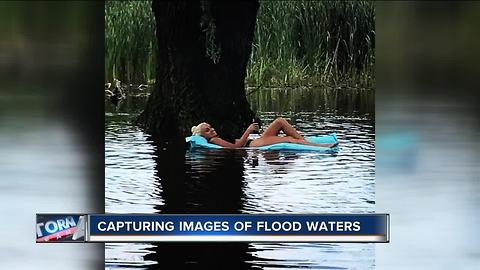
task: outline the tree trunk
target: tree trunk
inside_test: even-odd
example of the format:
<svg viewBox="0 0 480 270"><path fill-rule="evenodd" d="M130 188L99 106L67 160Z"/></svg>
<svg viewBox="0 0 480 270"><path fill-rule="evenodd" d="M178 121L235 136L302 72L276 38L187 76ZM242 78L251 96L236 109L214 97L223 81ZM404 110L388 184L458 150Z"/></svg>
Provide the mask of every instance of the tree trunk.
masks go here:
<svg viewBox="0 0 480 270"><path fill-rule="evenodd" d="M202 122L207 122L214 126L221 137L232 141L239 136L252 121L254 115L245 96L245 86L246 68L251 52L257 11L259 7L258 1L250 1L227 3L212 1L153 1L152 7L156 22L156 33L158 44L156 84L149 98L145 109L139 117L137 123L156 139L164 141L179 141L189 134L191 127Z"/></svg>

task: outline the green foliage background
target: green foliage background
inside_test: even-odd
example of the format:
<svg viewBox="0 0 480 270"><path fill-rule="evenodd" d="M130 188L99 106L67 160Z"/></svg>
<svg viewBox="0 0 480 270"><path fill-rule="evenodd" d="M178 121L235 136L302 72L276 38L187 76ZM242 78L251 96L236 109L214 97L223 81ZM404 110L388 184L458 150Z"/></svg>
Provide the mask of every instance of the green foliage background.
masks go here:
<svg viewBox="0 0 480 270"><path fill-rule="evenodd" d="M312 86L325 86L355 88L373 88L374 83L375 47L375 11L373 2L365 1L261 1L257 21L253 49L247 72L246 82L248 86L283 87ZM105 57L105 75L108 82L116 78L125 83L153 83L155 78L155 53L156 49L155 34L155 24L150 1L107 1L105 16L106 50Z"/></svg>

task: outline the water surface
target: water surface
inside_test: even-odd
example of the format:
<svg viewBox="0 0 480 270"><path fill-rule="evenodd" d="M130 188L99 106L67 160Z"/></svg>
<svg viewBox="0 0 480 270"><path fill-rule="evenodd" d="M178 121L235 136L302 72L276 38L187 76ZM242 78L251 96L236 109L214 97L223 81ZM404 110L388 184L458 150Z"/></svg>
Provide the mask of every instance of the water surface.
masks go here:
<svg viewBox="0 0 480 270"><path fill-rule="evenodd" d="M350 92L317 90L274 90L255 93L251 98L252 106L266 124L278 116L284 117L306 136L311 136L337 132L342 149L337 153L238 150L208 150L182 151L158 149L143 132L133 125L131 121L141 108L145 98L127 100L117 108L110 107L106 115L105 153L106 167L106 212L119 213L359 213L374 212L375 208L375 135L372 93L368 92ZM370 269L374 267L374 244L263 243L155 243L149 244L106 244L106 268L127 268L134 267L146 269L169 265L215 268L245 268L258 267L266 269L285 268L346 269Z"/></svg>

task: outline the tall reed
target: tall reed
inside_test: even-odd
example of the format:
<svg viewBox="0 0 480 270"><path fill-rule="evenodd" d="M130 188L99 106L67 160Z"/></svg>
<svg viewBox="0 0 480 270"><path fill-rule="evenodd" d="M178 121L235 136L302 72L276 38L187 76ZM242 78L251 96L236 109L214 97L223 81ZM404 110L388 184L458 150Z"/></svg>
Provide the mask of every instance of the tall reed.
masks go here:
<svg viewBox="0 0 480 270"><path fill-rule="evenodd" d="M375 45L375 16L374 3L367 1L261 1L256 26L252 53L248 68L246 81L248 86L280 86L325 85L372 88L374 83ZM146 83L155 78L155 23L151 8L151 1L106 1L106 51L105 68L107 81L117 78L123 82Z"/></svg>
<svg viewBox="0 0 480 270"><path fill-rule="evenodd" d="M354 87L373 87L374 78L375 20L374 6L372 2L364 1L347 2L343 1L262 1L257 19L253 51L248 69L247 85L265 85L269 86L290 85L316 85L320 84L343 85Z"/></svg>
<svg viewBox="0 0 480 270"><path fill-rule="evenodd" d="M146 83L155 77L155 53L156 49L155 28L155 22L151 7L151 1L106 1L105 8L105 76L107 82L112 82L114 78L126 83Z"/></svg>

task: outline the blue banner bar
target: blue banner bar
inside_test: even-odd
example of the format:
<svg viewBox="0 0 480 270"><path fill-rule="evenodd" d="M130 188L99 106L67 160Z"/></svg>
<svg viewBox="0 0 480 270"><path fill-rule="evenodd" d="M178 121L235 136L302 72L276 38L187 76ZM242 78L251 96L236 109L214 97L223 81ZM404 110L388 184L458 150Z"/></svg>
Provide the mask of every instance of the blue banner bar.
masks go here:
<svg viewBox="0 0 480 270"><path fill-rule="evenodd" d="M334 214L314 215L282 214L274 215L270 214L226 215L190 215L182 214L174 215L152 214L132 215L106 214L106 215L89 215L89 231L87 240L105 242L113 241L122 242L151 241L265 241L294 241L371 242L388 242L389 215L385 214Z"/></svg>

